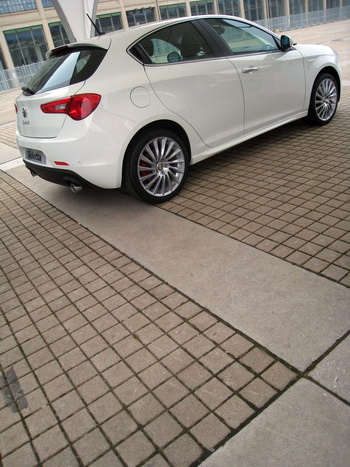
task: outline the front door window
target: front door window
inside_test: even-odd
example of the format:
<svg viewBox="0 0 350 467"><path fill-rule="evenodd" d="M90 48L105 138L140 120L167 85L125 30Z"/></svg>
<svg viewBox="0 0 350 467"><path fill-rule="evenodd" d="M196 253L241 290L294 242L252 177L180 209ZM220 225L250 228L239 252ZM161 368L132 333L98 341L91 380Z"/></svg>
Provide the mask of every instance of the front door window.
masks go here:
<svg viewBox="0 0 350 467"><path fill-rule="evenodd" d="M238 54L257 53L269 51L275 51L279 49L274 38L269 34L261 29L249 24L234 20L218 19L209 19L206 20L228 45L233 54Z"/></svg>

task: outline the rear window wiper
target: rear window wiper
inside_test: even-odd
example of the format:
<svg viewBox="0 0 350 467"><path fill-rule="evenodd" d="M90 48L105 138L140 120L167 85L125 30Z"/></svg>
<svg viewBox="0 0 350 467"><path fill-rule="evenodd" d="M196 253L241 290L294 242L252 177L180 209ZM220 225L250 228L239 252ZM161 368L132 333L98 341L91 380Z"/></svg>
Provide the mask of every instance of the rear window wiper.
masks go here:
<svg viewBox="0 0 350 467"><path fill-rule="evenodd" d="M28 87L27 86L23 86L21 89L23 90L26 95L33 95L36 93Z"/></svg>

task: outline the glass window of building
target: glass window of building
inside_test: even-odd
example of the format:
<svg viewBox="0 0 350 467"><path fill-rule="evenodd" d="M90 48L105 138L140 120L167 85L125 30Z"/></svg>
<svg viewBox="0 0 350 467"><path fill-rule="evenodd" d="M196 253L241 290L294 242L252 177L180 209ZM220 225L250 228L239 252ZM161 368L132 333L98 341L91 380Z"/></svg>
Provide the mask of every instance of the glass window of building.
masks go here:
<svg viewBox="0 0 350 467"><path fill-rule="evenodd" d="M61 46L70 42L64 28L60 22L55 22L57 23L50 23L49 25L51 34L54 44L55 48Z"/></svg>
<svg viewBox="0 0 350 467"><path fill-rule="evenodd" d="M263 0L244 0L245 15L248 20L254 21L262 19L264 19L264 17Z"/></svg>
<svg viewBox="0 0 350 467"><path fill-rule="evenodd" d="M5 14L18 12L23 11L32 10L36 9L36 5L35 0L1 0L0 3L0 14Z"/></svg>
<svg viewBox="0 0 350 467"><path fill-rule="evenodd" d="M284 10L284 2L280 0L271 0L267 2L268 18L273 18L280 17L285 15ZM322 0L315 0L318 1L324 1Z"/></svg>
<svg viewBox="0 0 350 467"><path fill-rule="evenodd" d="M122 29L121 18L121 17L120 13L114 13L112 14L108 14L100 15L96 17L96 24L98 28L101 32L107 33L116 30Z"/></svg>
<svg viewBox="0 0 350 467"><path fill-rule="evenodd" d="M191 2L190 5L191 9L191 13L193 16L198 15L214 14L213 13L213 1L209 0L205 0L203 1Z"/></svg>
<svg viewBox="0 0 350 467"><path fill-rule="evenodd" d="M326 6L327 4L327 9L336 8L340 7L340 0L327 0ZM343 0L343 6L345 6L349 4L349 1ZM323 9L323 5L321 9L320 7L321 11Z"/></svg>
<svg viewBox="0 0 350 467"><path fill-rule="evenodd" d="M316 11L323 10L323 0L308 0L308 11L313 12L311 11Z"/></svg>
<svg viewBox="0 0 350 467"><path fill-rule="evenodd" d="M219 8L219 13L222 14L230 15L235 16L239 16L240 12L239 5L239 0L219 0L218 4Z"/></svg>
<svg viewBox="0 0 350 467"><path fill-rule="evenodd" d="M155 21L154 12L154 8L150 7L148 8L144 8L132 10L126 12L129 27L135 26L137 25Z"/></svg>
<svg viewBox="0 0 350 467"><path fill-rule="evenodd" d="M42 0L43 7L46 8L53 7L53 4L51 0Z"/></svg>
<svg viewBox="0 0 350 467"><path fill-rule="evenodd" d="M44 61L47 50L47 45L44 36L42 26L34 26L25 28L3 31L15 66L19 66Z"/></svg>
<svg viewBox="0 0 350 467"><path fill-rule="evenodd" d="M290 14L292 15L305 13L305 0L290 0Z"/></svg>
<svg viewBox="0 0 350 467"><path fill-rule="evenodd" d="M160 6L160 9L161 19L164 20L173 18L184 17L186 16L186 5L187 4L184 3L180 4L170 5L164 6Z"/></svg>

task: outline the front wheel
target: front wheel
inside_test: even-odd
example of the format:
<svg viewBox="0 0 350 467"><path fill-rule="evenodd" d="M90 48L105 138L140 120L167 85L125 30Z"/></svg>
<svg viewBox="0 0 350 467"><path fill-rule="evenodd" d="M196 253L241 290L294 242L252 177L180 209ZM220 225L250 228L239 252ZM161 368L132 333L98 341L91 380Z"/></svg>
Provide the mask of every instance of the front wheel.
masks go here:
<svg viewBox="0 0 350 467"><path fill-rule="evenodd" d="M155 204L165 202L169 200L179 193L185 181L187 175L189 162L188 152L186 146L176 134L168 130L157 129L146 132L137 140L131 145L126 155L124 178L125 187L128 192L150 203Z"/></svg>
<svg viewBox="0 0 350 467"><path fill-rule="evenodd" d="M338 84L332 75L327 73L323 73L316 78L311 95L309 110L306 119L308 123L315 125L324 125L330 122L334 116L338 105L339 95Z"/></svg>

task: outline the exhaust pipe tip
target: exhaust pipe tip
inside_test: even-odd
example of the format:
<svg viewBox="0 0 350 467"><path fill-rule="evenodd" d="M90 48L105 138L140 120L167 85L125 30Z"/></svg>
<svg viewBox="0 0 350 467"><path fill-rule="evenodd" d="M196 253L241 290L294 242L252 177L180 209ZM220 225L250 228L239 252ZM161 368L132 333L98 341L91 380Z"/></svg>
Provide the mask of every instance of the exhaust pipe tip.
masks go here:
<svg viewBox="0 0 350 467"><path fill-rule="evenodd" d="M30 171L30 172L32 176L33 177L39 176L37 174L37 173L31 170Z"/></svg>
<svg viewBox="0 0 350 467"><path fill-rule="evenodd" d="M82 191L82 186L74 184L75 183L71 183L70 186L70 188L73 193L77 193L81 191Z"/></svg>

